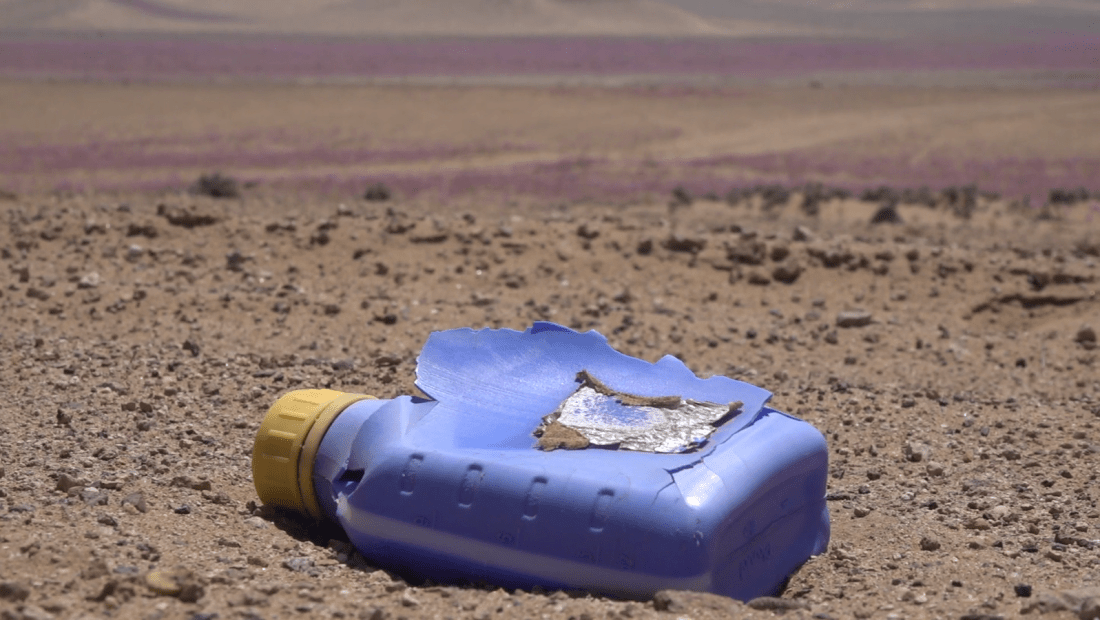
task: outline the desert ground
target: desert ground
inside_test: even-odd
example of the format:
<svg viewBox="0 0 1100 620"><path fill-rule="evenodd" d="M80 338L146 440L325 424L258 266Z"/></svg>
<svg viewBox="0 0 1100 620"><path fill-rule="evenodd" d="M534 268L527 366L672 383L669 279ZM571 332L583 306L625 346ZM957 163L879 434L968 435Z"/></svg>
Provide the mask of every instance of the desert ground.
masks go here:
<svg viewBox="0 0 1100 620"><path fill-rule="evenodd" d="M951 70L952 47L911 60L912 42L731 42L595 41L607 64L572 67L575 56L541 57L563 41L398 44L391 62L410 71L337 74L299 64L292 75L272 74L270 53L280 62L379 49L264 38L243 42L186 35L222 6L215 2L26 2L0 1L0 26L47 30L0 37L0 413L0 615L6 619L95 618L578 618L1051 618L1100 618L1100 266L1100 98L1094 70L1048 46L1035 66L1016 48L987 47L994 59ZM430 332L457 327L526 328L536 320L601 332L618 350L651 361L673 354L700 376L727 375L773 391L772 406L811 422L828 439L830 549L808 561L776 596L741 602L710 594L666 590L649 600L614 600L574 592L510 591L483 586L423 583L377 569L337 528L260 505L250 476L254 435L270 404L290 389L322 387L388 398L416 391L416 356ZM725 13L702 23L686 0L678 8L650 3L638 31L734 28ZM557 37L590 9L605 17L615 7L546 2L514 24L541 24L552 9ZM758 73L676 72L712 52L766 66ZM806 34L807 26L755 5L739 24ZM249 52L189 66L173 53L220 45ZM101 57L82 27L171 33L174 38L105 36ZM425 51L458 50L452 73L426 71ZM623 61L638 49L695 51L648 65ZM153 64L119 66L134 48L165 55ZM470 70L483 59L523 49L489 71ZM272 18L292 22L301 3L285 2ZM822 49L840 57L817 66L803 56ZM338 12L308 23L350 27ZM919 17L927 26L937 3L922 3ZM868 48L895 65L866 64ZM52 69L30 62L50 48Z"/></svg>
<svg viewBox="0 0 1100 620"><path fill-rule="evenodd" d="M1097 426L1100 403L1095 329L1100 236L1095 211L1080 205L1046 213L983 198L969 214L947 205L898 207L901 223L870 223L879 205L854 199L832 200L808 216L797 198L765 210L758 195L735 205L699 199L690 204L579 205L524 210L502 206L427 209L405 204L253 194L223 200L174 192L160 195L42 195L5 201L2 377L4 382L2 577L3 614L18 618L77 617L663 617L1002 617L1067 607L1060 617L1075 617L1083 602L1060 593L1092 586L1100 566ZM539 319L600 331L621 351L650 360L674 353L699 375L725 374L773 390L773 405L814 423L830 441L831 549L796 572L781 599L746 604L717 596L674 592L650 601L616 601L582 596L405 583L349 550L340 532L258 506L250 475L252 438L268 406L288 388L325 387L389 397L414 392L415 356L430 331L460 326L524 327ZM172 570L183 586L159 595L146 581Z"/></svg>

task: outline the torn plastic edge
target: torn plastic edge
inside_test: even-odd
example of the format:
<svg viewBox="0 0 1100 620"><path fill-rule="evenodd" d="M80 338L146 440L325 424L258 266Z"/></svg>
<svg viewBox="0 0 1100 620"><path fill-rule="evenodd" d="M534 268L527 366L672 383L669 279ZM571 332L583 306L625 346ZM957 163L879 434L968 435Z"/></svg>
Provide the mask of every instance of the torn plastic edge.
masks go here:
<svg viewBox="0 0 1100 620"><path fill-rule="evenodd" d="M744 403L738 415L728 419L703 441L692 455L703 454L754 422L763 412L771 394L763 388L722 376L699 378L678 359L667 355L653 363L626 355L613 349L602 334L592 331L581 333L553 323L537 322L524 332L507 329L456 329L432 333L418 358L416 385L427 395L446 407L498 416L540 420L577 390L577 373L584 371L596 378L612 392L647 398L659 398L673 393L695 401L718 403L738 401ZM509 442L505 447L524 447ZM535 441L527 434L530 448Z"/></svg>

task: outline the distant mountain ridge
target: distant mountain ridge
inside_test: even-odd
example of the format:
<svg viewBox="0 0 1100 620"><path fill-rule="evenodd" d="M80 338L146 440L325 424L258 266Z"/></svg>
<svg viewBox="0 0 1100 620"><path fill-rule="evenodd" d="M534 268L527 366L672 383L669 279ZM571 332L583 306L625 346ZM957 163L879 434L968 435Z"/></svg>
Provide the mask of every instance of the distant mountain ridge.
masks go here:
<svg viewBox="0 0 1100 620"><path fill-rule="evenodd" d="M874 37L943 38L969 40L974 38L1023 40L1055 34L1073 34L1092 37L1100 32L1100 1L1094 0L665 0L669 3L718 24L725 19L751 20L788 26L812 26L819 30Z"/></svg>
<svg viewBox="0 0 1100 620"><path fill-rule="evenodd" d="M1100 1L1089 0L232 0L0 0L0 33L66 32L70 33L289 34L332 36L633 36L680 37L721 36L848 35L881 37L976 36L1028 36L1058 32L1100 33Z"/></svg>
<svg viewBox="0 0 1100 620"><path fill-rule="evenodd" d="M0 0L0 31L36 31L138 33L228 33L346 35L461 36L616 35L625 36L721 36L783 32L783 28L762 21L707 20L681 8L653 0L240 0L230 3L206 0Z"/></svg>

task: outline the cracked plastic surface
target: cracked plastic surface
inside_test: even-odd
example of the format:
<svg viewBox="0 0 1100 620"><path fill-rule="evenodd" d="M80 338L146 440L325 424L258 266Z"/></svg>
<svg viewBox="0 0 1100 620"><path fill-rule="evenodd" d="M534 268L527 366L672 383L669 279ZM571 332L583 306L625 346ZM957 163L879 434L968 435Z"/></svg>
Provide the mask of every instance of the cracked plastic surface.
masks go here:
<svg viewBox="0 0 1100 620"><path fill-rule="evenodd" d="M554 324L538 323L526 331L458 329L432 334L418 359L417 384L431 399L400 398L356 403L339 416L324 438L313 473L322 509L345 528L354 544L378 565L438 581L482 581L507 587L578 588L609 595L644 598L665 587L709 591L745 599L773 592L798 565L825 548L830 531L824 498L827 455L824 439L811 425L765 406L771 394L761 388L723 377L699 378L673 356L649 363L614 351L597 332L579 333ZM699 449L669 454L596 448L546 451L538 448L532 431L581 387L577 376L582 370L600 379L610 390L640 397L676 396L701 403L742 403L735 415L726 415L707 438L688 433Z"/></svg>

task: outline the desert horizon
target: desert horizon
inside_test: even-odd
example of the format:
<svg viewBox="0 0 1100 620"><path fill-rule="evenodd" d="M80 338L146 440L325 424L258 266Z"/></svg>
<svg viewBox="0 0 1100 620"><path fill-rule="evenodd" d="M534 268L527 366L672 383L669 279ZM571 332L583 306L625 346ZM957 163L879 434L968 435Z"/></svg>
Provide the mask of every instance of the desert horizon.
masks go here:
<svg viewBox="0 0 1100 620"><path fill-rule="evenodd" d="M721 195L739 187L762 183L833 185L854 192L885 184L916 190L968 185L1041 205L1051 189L1090 187L1100 166L1100 137L1094 132L1100 80L1095 39L1045 38L1028 42L935 42L797 38L447 37L375 39L170 34L104 36L32 33L0 38L0 89L9 108L0 122L0 185L13 192L180 189L205 172L222 172L254 185L352 193L374 182L386 182L406 196L468 194L480 186L539 201L652 199L682 185L695 193Z"/></svg>

